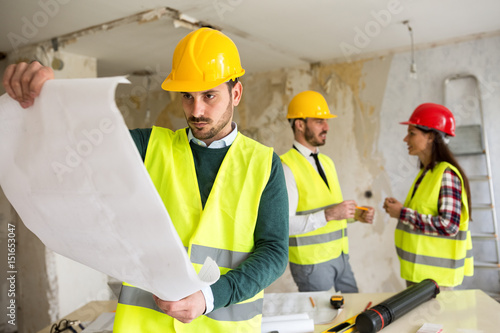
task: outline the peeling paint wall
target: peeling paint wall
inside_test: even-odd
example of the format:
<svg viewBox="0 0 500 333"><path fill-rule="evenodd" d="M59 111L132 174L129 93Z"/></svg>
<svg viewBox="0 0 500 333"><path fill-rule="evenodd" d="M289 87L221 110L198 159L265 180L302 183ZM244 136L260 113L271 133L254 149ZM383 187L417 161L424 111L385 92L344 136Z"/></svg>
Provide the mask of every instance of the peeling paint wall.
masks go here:
<svg viewBox="0 0 500 333"><path fill-rule="evenodd" d="M136 76L132 75L127 77L131 84L122 84L118 85L115 95L116 103L122 114L128 127L131 128L147 128L152 126L157 119L162 109L167 108L170 102L170 96L168 92L161 90L161 84L164 80L157 75L143 76Z"/></svg>

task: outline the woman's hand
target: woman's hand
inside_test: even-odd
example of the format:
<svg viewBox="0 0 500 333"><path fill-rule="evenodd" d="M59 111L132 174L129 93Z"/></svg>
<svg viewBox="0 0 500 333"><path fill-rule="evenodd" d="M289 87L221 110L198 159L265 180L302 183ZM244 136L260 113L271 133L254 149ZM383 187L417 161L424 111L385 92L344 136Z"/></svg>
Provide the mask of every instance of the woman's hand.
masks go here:
<svg viewBox="0 0 500 333"><path fill-rule="evenodd" d="M399 218L402 210L403 206L399 201L394 198L390 197L386 198L383 205L383 209L392 217L395 218Z"/></svg>

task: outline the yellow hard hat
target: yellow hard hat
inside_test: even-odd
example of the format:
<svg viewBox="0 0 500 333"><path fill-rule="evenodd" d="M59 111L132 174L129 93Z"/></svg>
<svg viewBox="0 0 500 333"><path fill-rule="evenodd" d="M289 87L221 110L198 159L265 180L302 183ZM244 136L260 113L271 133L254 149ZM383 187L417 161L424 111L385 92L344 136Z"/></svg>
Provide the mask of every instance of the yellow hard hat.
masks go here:
<svg viewBox="0 0 500 333"><path fill-rule="evenodd" d="M245 71L241 66L239 54L236 46L231 39L219 31L208 28L201 28L190 33L181 40L177 45L173 55L172 66L171 72L162 84L163 89L169 91L194 92L208 90L228 81L244 75Z"/></svg>
<svg viewBox="0 0 500 333"><path fill-rule="evenodd" d="M327 119L336 117L336 115L331 114L328 106L326 101L323 96L319 93L314 91L304 91L294 96L289 104L287 117L288 119L305 118L316 118Z"/></svg>

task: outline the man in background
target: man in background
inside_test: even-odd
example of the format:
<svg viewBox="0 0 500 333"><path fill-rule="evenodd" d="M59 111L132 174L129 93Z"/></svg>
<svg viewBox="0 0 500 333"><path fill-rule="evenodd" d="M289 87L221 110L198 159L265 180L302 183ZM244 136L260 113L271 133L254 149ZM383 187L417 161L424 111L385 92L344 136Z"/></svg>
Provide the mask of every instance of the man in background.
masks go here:
<svg viewBox="0 0 500 333"><path fill-rule="evenodd" d="M347 230L347 219L368 223L373 223L374 211L373 207L358 207L353 199L344 201L342 195L334 163L328 156L319 153L319 147L325 144L327 133L329 129L328 120L337 116L332 115L323 96L316 91L305 91L296 95L289 104L287 117L291 124L294 135L293 148L281 156L285 175L289 200L289 261L292 275L300 292L330 290L333 285L337 291L345 293L357 293L358 289L349 261Z"/></svg>

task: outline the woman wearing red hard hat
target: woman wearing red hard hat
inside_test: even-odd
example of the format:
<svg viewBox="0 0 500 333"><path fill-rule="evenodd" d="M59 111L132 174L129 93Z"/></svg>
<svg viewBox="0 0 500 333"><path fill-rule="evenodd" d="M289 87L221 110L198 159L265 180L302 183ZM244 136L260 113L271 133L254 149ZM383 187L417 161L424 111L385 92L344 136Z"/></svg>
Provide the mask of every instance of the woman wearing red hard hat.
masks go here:
<svg viewBox="0 0 500 333"><path fill-rule="evenodd" d="M383 207L390 216L398 219L395 235L396 250L400 261L401 277L407 281L407 287L428 278L433 279L443 289L450 289L461 284L465 276L473 276L472 244L469 228L470 204L470 193L468 179L447 146L448 136L455 136L455 119L450 110L440 104L425 103L416 108L408 121L400 123L408 126L408 133L404 139L408 147L408 154L418 156L420 163L420 171L411 187L404 204L391 197L385 199Z"/></svg>

